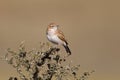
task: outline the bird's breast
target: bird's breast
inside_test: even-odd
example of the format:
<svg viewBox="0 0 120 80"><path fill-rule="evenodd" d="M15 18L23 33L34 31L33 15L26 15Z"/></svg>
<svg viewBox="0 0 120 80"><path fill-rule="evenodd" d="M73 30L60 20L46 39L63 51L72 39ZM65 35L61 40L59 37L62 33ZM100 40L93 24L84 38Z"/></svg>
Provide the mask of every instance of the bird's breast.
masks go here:
<svg viewBox="0 0 120 80"><path fill-rule="evenodd" d="M50 29L47 31L47 35L52 36L54 35L56 31L54 29Z"/></svg>
<svg viewBox="0 0 120 80"><path fill-rule="evenodd" d="M52 42L52 43L59 44L64 44L64 42L63 41L59 39L57 35L52 35L48 34L47 36L48 40Z"/></svg>

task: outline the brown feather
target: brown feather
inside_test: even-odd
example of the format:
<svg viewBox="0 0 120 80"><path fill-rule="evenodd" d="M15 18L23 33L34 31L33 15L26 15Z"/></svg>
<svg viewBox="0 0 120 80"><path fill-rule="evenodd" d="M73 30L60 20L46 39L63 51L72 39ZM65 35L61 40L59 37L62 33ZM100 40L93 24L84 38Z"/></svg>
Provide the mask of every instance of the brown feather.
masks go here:
<svg viewBox="0 0 120 80"><path fill-rule="evenodd" d="M57 35L60 39L66 43L67 46L68 44L62 31L61 30L57 30L55 34L57 34Z"/></svg>

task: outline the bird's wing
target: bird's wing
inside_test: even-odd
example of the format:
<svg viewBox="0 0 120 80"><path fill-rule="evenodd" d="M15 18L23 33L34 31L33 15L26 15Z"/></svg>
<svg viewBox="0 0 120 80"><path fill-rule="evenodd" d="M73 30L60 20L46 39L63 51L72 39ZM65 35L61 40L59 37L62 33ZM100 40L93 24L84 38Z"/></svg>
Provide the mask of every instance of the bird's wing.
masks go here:
<svg viewBox="0 0 120 80"><path fill-rule="evenodd" d="M62 31L61 30L57 30L56 33L58 37L59 38L67 44L68 44Z"/></svg>

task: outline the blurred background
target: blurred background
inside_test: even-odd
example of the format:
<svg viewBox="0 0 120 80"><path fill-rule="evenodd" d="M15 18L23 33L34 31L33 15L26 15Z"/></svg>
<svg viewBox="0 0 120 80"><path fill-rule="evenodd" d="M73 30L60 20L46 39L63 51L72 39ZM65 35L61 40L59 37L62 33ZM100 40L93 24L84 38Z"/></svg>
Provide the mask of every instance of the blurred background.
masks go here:
<svg viewBox="0 0 120 80"><path fill-rule="evenodd" d="M47 42L46 35L46 28L49 23L54 22L60 25L61 26L60 28L64 33L69 43L70 49L71 47L72 55L67 59L73 61L73 64L80 64L81 66L80 70L86 71L95 70L96 72L90 76L89 80L116 80L120 79L120 5L120 1L118 0L1 0L0 3L0 56L2 56L6 53L6 49L8 48L12 48L13 50L17 49L21 41L25 41L25 44L28 50L38 47L39 42ZM8 80L9 77L18 75L15 70L14 68L13 68L4 61L0 61L0 79L3 80ZM63 54L66 54L63 48L61 46Z"/></svg>

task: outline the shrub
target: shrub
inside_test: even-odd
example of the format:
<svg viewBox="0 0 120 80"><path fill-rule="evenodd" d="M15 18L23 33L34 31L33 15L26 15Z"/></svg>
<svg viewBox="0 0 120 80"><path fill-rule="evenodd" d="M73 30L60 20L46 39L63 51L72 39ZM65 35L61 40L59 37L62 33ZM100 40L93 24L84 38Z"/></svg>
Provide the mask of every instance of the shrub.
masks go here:
<svg viewBox="0 0 120 80"><path fill-rule="evenodd" d="M85 80L89 77L92 72L94 72L95 71L88 72L84 72L83 75L79 75L78 72L78 71L80 67L80 65L72 66L71 67L71 63L67 65L63 65L64 62L65 64L67 57L68 56L64 57L60 54L60 50L59 48L51 47L50 46L48 43L42 43L40 44L40 48L41 49L37 50L26 51L24 44L25 43L21 43L17 52L14 51L9 48L8 50L7 48L7 52L5 56L4 55L4 60L9 64L14 67L19 75L19 77L10 77L9 80L19 80L17 79L24 80ZM42 50L45 49L44 51Z"/></svg>

